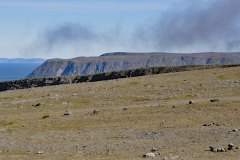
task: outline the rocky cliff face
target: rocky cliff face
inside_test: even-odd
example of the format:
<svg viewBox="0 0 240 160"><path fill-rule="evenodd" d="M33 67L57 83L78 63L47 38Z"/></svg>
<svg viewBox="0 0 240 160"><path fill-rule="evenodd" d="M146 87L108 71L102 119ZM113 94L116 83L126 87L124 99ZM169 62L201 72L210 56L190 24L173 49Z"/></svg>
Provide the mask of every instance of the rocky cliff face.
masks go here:
<svg viewBox="0 0 240 160"><path fill-rule="evenodd" d="M134 53L119 52L115 53L108 53L98 57L81 57L70 59L54 59L48 60L43 64L31 73L27 78L37 78L50 77L80 75L87 75L107 72L125 70L141 68L149 67L164 66L171 66L194 65L222 64L240 64L240 53L199 53L191 54L157 53Z"/></svg>

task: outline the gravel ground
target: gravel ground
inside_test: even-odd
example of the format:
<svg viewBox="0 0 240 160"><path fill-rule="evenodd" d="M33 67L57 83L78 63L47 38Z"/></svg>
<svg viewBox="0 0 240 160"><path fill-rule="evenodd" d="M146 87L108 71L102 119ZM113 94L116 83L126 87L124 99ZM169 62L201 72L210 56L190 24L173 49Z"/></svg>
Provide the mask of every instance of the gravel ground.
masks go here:
<svg viewBox="0 0 240 160"><path fill-rule="evenodd" d="M240 67L213 69L164 74L97 82L65 85L1 92L0 97L0 159L7 160L44 159L48 160L89 159L144 159L143 155L151 152L154 147L156 159L179 159L190 160L194 159L205 160L211 159L234 160L240 159L240 149L236 149L240 144L240 118L239 114L240 108ZM234 144L234 149L227 152L211 152L208 146L222 147L227 148L230 143ZM218 99L211 103L210 99Z"/></svg>

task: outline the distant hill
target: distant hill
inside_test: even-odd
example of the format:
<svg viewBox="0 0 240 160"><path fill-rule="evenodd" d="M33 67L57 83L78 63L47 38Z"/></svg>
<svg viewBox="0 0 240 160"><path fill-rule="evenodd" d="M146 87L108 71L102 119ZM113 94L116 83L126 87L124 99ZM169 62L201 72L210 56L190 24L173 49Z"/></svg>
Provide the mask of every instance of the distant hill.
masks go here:
<svg viewBox="0 0 240 160"><path fill-rule="evenodd" d="M26 59L20 58L15 58L11 59L5 58L0 58L0 63L42 63L46 60L39 58Z"/></svg>
<svg viewBox="0 0 240 160"><path fill-rule="evenodd" d="M138 53L118 52L113 53L107 53L102 55L98 57L79 57L71 59L52 59L48 60L32 72L27 78L36 78L49 77L79 75L86 75L107 72L123 70L135 69L140 68L160 66L171 66L194 65L200 65L223 64L240 64L240 52L228 53L218 53L214 52L200 53L187 54L167 53L159 53L155 52L149 53Z"/></svg>

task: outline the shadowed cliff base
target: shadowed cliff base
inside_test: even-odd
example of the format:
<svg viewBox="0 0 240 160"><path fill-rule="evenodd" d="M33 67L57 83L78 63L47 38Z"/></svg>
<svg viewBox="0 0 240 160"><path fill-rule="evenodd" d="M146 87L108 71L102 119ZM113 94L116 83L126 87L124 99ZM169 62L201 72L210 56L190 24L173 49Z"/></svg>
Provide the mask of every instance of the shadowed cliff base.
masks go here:
<svg viewBox="0 0 240 160"><path fill-rule="evenodd" d="M195 65L179 66L157 67L144 68L121 71L108 72L89 75L79 76L64 76L60 77L44 78L24 79L20 80L4 82L0 83L0 91L3 91L19 89L24 89L36 87L40 87L56 85L77 83L90 82L109 80L132 77L142 76L149 75L160 74L174 72L179 72L196 70L200 70L218 68L223 68L236 67L240 66L240 64L232 64L230 65Z"/></svg>

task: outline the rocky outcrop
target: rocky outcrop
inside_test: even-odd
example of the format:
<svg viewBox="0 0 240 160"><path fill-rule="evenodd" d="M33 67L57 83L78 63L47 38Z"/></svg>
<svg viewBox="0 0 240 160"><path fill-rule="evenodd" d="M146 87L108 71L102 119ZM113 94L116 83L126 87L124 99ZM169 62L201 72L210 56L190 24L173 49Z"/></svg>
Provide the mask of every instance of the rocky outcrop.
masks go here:
<svg viewBox="0 0 240 160"><path fill-rule="evenodd" d="M199 53L191 54L157 53L135 53L118 52L114 53L108 53L98 57L80 57L72 59L54 59L48 60L39 67L32 72L27 78L38 78L51 77L62 76L85 75L124 70L143 68L147 67L166 66L171 66L194 65L200 65L223 64L240 64L240 53Z"/></svg>
<svg viewBox="0 0 240 160"><path fill-rule="evenodd" d="M0 91L12 90L19 89L23 89L35 87L39 87L64 84L78 83L87 82L91 82L116 79L140 76L157 74L173 72L177 72L195 70L205 69L218 68L235 67L240 65L204 65L202 66L184 66L162 67L155 67L147 68L135 69L123 71L118 71L102 73L95 74L91 75L77 76L66 76L50 78L43 78L25 79L13 81L4 82L0 83Z"/></svg>

